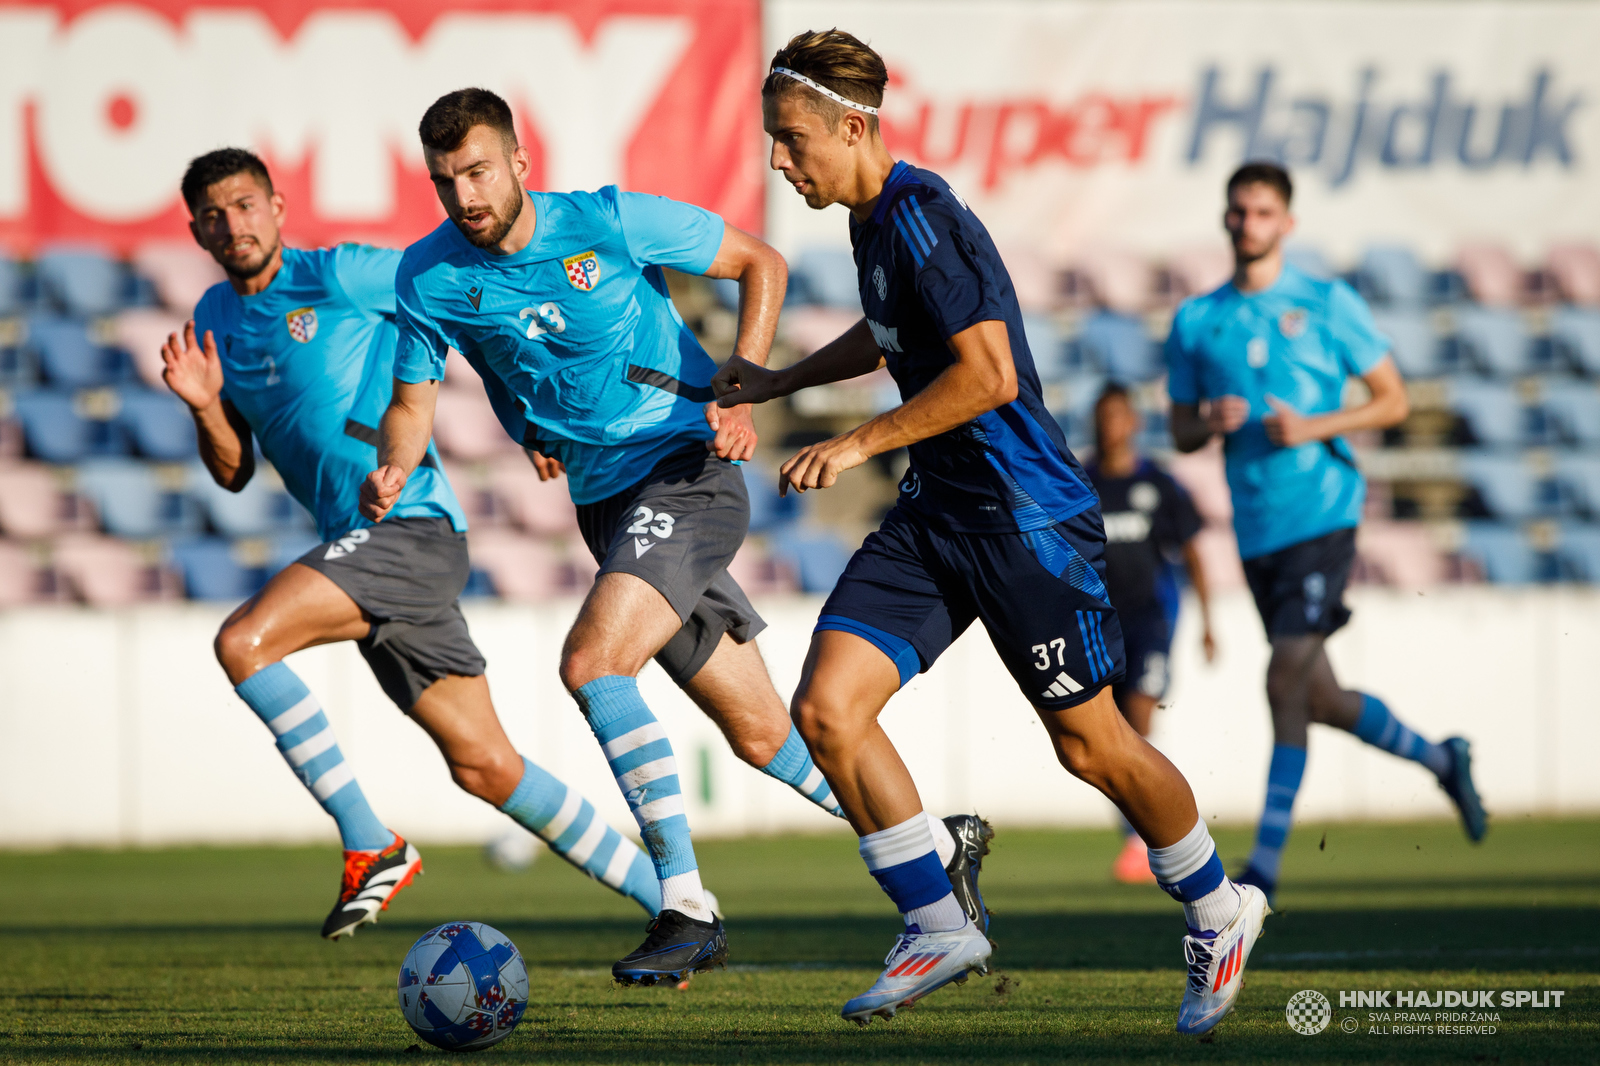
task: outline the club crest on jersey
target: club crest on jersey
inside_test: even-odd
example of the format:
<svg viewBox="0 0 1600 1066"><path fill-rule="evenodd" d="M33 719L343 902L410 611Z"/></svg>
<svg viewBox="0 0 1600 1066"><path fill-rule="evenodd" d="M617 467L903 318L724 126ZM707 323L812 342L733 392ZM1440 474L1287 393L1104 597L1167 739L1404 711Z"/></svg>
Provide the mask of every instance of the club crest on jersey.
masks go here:
<svg viewBox="0 0 1600 1066"><path fill-rule="evenodd" d="M1285 312L1280 316L1278 324L1281 333L1284 337L1292 340L1305 333L1308 322L1308 316L1305 310L1299 308L1295 308Z"/></svg>
<svg viewBox="0 0 1600 1066"><path fill-rule="evenodd" d="M312 340L316 335L318 327L317 315L313 307L305 307L291 311L286 314L287 328L292 338L297 342L306 343Z"/></svg>
<svg viewBox="0 0 1600 1066"><path fill-rule="evenodd" d="M887 283L885 273L881 265L875 267L872 279L880 301L885 300L887 295Z"/></svg>
<svg viewBox="0 0 1600 1066"><path fill-rule="evenodd" d="M601 266L595 251L589 250L564 259L563 264L569 282L576 288L583 291L591 291L598 283L601 276Z"/></svg>

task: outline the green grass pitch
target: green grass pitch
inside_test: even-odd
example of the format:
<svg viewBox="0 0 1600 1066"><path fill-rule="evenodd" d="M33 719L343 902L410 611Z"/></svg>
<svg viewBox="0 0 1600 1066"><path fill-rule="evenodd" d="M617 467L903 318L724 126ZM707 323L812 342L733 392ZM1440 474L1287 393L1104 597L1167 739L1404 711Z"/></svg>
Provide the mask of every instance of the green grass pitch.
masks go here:
<svg viewBox="0 0 1600 1066"><path fill-rule="evenodd" d="M533 996L522 1026L485 1060L565 1063L1264 1062L1595 1062L1600 1059L1600 822L1504 819L1477 849L1446 824L1298 826L1287 854L1280 907L1257 946L1237 1011L1203 1042L1172 1033L1183 978L1178 908L1155 889L1118 886L1107 875L1118 841L1112 832L1008 831L1002 827L984 876L998 944L993 975L939 991L912 1011L862 1030L838 1019L841 1002L870 983L899 923L844 836L700 843L701 868L729 914L731 968L695 979L688 991L613 989L608 965L642 938L642 913L547 854L525 874L491 871L473 848L424 848L427 870L377 925L338 945L316 936L336 886L339 853L330 847L0 854L0 1063L407 1063L447 1054L418 1044L395 1006L397 964L415 936L446 919L483 919L513 937L529 962ZM1564 990L1560 1009L1501 1008L1494 1035L1382 1035L1368 1032L1368 1011L1337 1007L1340 989ZM1333 999L1333 1025L1315 1037L1296 1034L1284 1021L1287 997L1309 987ZM1246 852L1246 830L1217 832L1224 857Z"/></svg>

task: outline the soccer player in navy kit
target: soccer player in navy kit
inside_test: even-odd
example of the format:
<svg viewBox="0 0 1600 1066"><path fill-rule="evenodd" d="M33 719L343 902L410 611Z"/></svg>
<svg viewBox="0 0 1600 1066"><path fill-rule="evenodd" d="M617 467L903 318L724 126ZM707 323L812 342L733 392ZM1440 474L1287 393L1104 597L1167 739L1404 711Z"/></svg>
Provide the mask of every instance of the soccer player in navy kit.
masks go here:
<svg viewBox="0 0 1600 1066"><path fill-rule="evenodd" d="M1202 622L1202 644L1208 662L1215 656L1207 581L1194 541L1203 524L1186 490L1136 448L1141 421L1125 387L1111 383L1099 395L1094 410L1096 446L1094 460L1084 467L1098 496L1105 530L1105 583L1122 625L1127 674L1112 690L1119 710L1141 736L1149 737L1154 710L1168 689L1170 649L1181 595L1173 574L1172 563L1180 557L1196 594ZM1145 842L1124 818L1125 846L1112 867L1117 879L1128 883L1153 882Z"/></svg>
<svg viewBox="0 0 1600 1066"><path fill-rule="evenodd" d="M1248 581L1273 649L1265 680L1275 733L1265 807L1249 864L1238 880L1273 894L1305 762L1310 722L1331 725L1429 769L1456 805L1470 840L1479 841L1488 820L1472 782L1469 743L1458 736L1430 744L1400 722L1378 697L1340 687L1325 653L1324 640L1350 619L1342 598L1353 559L1366 486L1344 434L1396 425L1409 411L1404 384L1364 301L1342 280L1320 281L1284 262L1281 243L1293 229L1291 176L1276 163L1256 162L1243 165L1229 178L1224 222L1236 254L1233 278L1215 291L1186 301L1176 313L1166 347L1174 442L1185 453L1222 436L1238 541ZM1343 407L1343 390L1351 377L1361 378L1371 396L1362 405Z"/></svg>
<svg viewBox="0 0 1600 1066"><path fill-rule="evenodd" d="M636 846L599 818L588 800L515 751L496 716L479 654L457 602L468 575L464 516L431 447L386 524L373 528L357 514L357 485L375 458L376 425L389 399L396 345L394 279L400 253L356 244L309 252L283 246L279 231L286 207L261 160L243 149L221 149L192 160L181 185L194 236L228 275L204 295L182 337L171 335L163 349L165 381L193 411L202 460L220 486L240 492L255 473L253 437L281 476L287 489L314 517L324 543L289 565L229 616L215 639L216 654L241 698L268 726L286 763L336 822L346 851L340 894L321 931L336 940L375 918L422 867L417 849L384 826L370 807L320 704L283 658L305 647L354 640L388 697L434 739L459 786L510 815L580 869L656 913L662 902L651 864Z"/></svg>
<svg viewBox="0 0 1600 1066"><path fill-rule="evenodd" d="M792 707L801 731L860 838L861 855L906 922L876 984L844 1005L842 1016L864 1025L986 965L992 945L957 903L938 865L915 784L876 719L894 692L938 657L974 620L982 620L1000 656L1041 717L1066 768L1110 797L1152 845L1151 862L1165 888L1183 903L1191 933L1184 943L1190 974L1178 1023L1182 1032L1205 1032L1218 1022L1236 998L1245 962L1268 910L1260 891L1228 882L1185 779L1168 761L1127 726L1109 692L1123 672L1120 629L1103 584L1103 533L1094 493L1043 404L1011 282L988 234L961 199L937 175L891 159L878 132L876 114L888 78L881 57L851 35L835 30L798 35L777 52L762 88L764 124L773 141L771 163L811 207L847 206L865 318L842 336L792 367L775 372L735 357L713 379L724 404L764 401L888 365L905 402L847 434L804 449L781 466L780 488L801 491L831 487L842 473L894 448L908 447L912 461L897 504L853 558L822 611Z"/></svg>

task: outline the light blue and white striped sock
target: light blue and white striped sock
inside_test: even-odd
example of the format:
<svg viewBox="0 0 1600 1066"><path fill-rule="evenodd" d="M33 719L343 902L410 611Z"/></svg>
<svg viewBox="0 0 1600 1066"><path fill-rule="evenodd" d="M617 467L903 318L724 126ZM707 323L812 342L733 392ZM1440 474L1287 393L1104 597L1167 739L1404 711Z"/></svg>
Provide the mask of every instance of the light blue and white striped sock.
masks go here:
<svg viewBox="0 0 1600 1066"><path fill-rule="evenodd" d="M610 674L593 680L573 693L606 757L617 782L634 815L660 884L662 910L672 909L704 922L714 918L705 900L692 845L674 754L665 731L640 696L635 678Z"/></svg>
<svg viewBox="0 0 1600 1066"><path fill-rule="evenodd" d="M1381 700L1368 694L1362 694L1363 706L1361 716L1352 732L1363 741L1396 755L1423 764L1440 777L1449 772L1453 764L1451 753L1442 745L1428 742L1399 721Z"/></svg>
<svg viewBox="0 0 1600 1066"><path fill-rule="evenodd" d="M394 834L384 826L369 806L349 764L345 761L332 728L316 699L296 674L281 661L267 666L234 688L236 692L275 734L277 747L298 778L336 822L346 850L382 850L394 840Z"/></svg>
<svg viewBox="0 0 1600 1066"><path fill-rule="evenodd" d="M1282 853L1292 823L1292 809L1302 780L1307 758L1307 749L1275 744L1270 762L1266 798L1255 845L1248 864L1275 885L1278 879Z"/></svg>
<svg viewBox="0 0 1600 1066"><path fill-rule="evenodd" d="M524 757L524 774L512 795L499 809L544 841L551 849L584 872L640 904L653 917L661 908L661 893L653 865L645 854L633 843L597 815L594 807L584 796Z"/></svg>
<svg viewBox="0 0 1600 1066"><path fill-rule="evenodd" d="M815 765L797 729L792 725L785 742L769 763L761 768L763 773L785 783L830 814L843 819L845 815L834 798L831 788L822 773Z"/></svg>

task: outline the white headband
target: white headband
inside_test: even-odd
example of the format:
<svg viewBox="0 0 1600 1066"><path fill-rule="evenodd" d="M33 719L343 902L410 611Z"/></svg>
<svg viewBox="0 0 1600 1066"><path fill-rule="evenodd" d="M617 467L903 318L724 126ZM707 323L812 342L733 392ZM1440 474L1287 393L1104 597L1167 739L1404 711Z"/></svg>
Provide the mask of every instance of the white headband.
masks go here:
<svg viewBox="0 0 1600 1066"><path fill-rule="evenodd" d="M779 74L795 80L808 87L825 97L835 102L870 115L877 115L880 109L852 101L819 84L810 78L791 69L784 67L772 67L772 73Z"/></svg>

